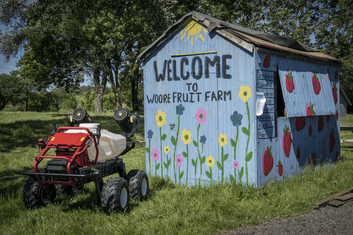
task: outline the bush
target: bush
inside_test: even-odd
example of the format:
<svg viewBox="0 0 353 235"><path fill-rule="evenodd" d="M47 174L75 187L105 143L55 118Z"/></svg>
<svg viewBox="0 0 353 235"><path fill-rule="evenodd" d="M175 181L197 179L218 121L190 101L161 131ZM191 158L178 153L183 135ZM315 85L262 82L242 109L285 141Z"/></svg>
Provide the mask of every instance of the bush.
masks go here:
<svg viewBox="0 0 353 235"><path fill-rule="evenodd" d="M76 97L73 93L68 93L70 94L67 94L65 99L61 105L61 109L68 110L73 110L77 108L78 103Z"/></svg>

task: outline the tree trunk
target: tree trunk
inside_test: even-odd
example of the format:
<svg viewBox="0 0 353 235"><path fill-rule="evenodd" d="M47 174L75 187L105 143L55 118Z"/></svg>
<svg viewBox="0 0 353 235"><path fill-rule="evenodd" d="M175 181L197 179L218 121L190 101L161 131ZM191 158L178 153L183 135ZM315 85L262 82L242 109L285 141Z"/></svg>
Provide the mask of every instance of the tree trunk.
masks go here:
<svg viewBox="0 0 353 235"><path fill-rule="evenodd" d="M107 77L105 72L103 72L102 81L100 81L100 71L96 69L93 73L94 73L94 77L95 91L95 114L99 114L103 113L103 105L102 100L103 102L103 96L107 80Z"/></svg>

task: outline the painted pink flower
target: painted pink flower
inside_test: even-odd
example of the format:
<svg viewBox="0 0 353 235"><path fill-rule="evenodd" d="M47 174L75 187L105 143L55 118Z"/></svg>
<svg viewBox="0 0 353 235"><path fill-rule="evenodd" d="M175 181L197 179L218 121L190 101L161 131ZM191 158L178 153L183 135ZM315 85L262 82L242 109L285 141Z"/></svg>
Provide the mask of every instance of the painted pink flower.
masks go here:
<svg viewBox="0 0 353 235"><path fill-rule="evenodd" d="M154 161L158 161L159 160L159 156L160 152L159 150L156 150L156 148L153 148L152 153L151 151L152 158L153 156L152 160Z"/></svg>
<svg viewBox="0 0 353 235"><path fill-rule="evenodd" d="M199 123L200 124L204 122L206 122L207 111L205 110L201 110L203 109L199 108L197 114L196 112L195 117Z"/></svg>
<svg viewBox="0 0 353 235"><path fill-rule="evenodd" d="M177 154L177 158L176 156L175 160L177 167L180 167L182 164L183 160L181 156L181 154Z"/></svg>
<svg viewBox="0 0 353 235"><path fill-rule="evenodd" d="M236 161L233 161L233 168L238 169L239 165L239 163L236 159Z"/></svg>

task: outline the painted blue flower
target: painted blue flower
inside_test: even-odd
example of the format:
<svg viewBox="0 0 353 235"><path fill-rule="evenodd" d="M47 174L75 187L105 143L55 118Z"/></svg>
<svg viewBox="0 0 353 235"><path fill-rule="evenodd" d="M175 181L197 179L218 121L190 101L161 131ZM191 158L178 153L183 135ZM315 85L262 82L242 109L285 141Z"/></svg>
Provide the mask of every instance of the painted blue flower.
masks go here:
<svg viewBox="0 0 353 235"><path fill-rule="evenodd" d="M241 121L243 117L243 116L236 111L234 111L233 115L230 116L230 120L232 121L234 126L238 126L241 125Z"/></svg>
<svg viewBox="0 0 353 235"><path fill-rule="evenodd" d="M148 138L151 139L153 135L153 134L152 130L149 130L148 133Z"/></svg>
<svg viewBox="0 0 353 235"><path fill-rule="evenodd" d="M184 110L185 110L185 108L182 104L178 104L180 105L176 106L176 114L181 115L182 115Z"/></svg>
<svg viewBox="0 0 353 235"><path fill-rule="evenodd" d="M205 136L206 135L204 135L200 137L200 143L205 144L207 139Z"/></svg>

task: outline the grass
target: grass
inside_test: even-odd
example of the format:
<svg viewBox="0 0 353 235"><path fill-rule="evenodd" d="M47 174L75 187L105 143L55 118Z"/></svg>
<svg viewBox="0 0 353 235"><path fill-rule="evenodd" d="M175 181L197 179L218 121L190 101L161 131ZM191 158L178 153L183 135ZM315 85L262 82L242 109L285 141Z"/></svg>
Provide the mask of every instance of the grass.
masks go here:
<svg viewBox="0 0 353 235"><path fill-rule="evenodd" d="M342 159L338 164L314 172L306 171L307 173L279 182L272 183L261 189L247 188L237 185L228 184L209 187L186 187L179 185L174 185L170 180L150 177L150 196L148 200L141 202L132 200L130 208L127 212L113 214L107 217L96 202L95 188L93 183L87 184L82 191L72 196L60 196L51 204L44 208L33 210L26 209L22 200L22 190L26 177L14 174L14 170L30 171L34 161L34 156L38 155L37 139L49 137L53 123L62 126L66 124L65 120L67 113L0 112L0 230L2 234L179 234L210 234L250 224L256 224L279 217L286 217L311 212L313 203L329 196L328 192L334 191L338 192L353 186L353 146L348 144L341 145L341 155ZM144 139L143 134L143 114L140 129L135 136L136 148L123 156L127 171L131 169L145 169L144 145L139 142ZM112 113L106 113L101 115L92 115L95 121L100 122L102 127L116 133L121 132L112 117ZM347 120L342 120L343 126L353 122L353 115L348 115ZM349 132L342 132L342 136L353 139L353 134Z"/></svg>

